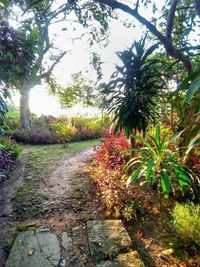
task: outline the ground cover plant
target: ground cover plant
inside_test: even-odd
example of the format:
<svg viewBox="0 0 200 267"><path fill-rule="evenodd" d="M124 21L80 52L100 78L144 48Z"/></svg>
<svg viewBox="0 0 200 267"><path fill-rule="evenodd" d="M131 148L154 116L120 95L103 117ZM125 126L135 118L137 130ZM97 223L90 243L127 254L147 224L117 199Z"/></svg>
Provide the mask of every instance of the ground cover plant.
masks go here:
<svg viewBox="0 0 200 267"><path fill-rule="evenodd" d="M200 243L200 228L199 230L200 224L200 207L198 203L197 205L187 202L189 203L180 204L182 203L176 203L175 206L172 211L172 215L174 220L174 226L177 231L182 239L185 240L190 243L191 242L195 242L198 246Z"/></svg>
<svg viewBox="0 0 200 267"><path fill-rule="evenodd" d="M21 148L15 141L8 138L5 138L1 137L0 140L0 176L2 177L6 177L11 170L13 166L21 151Z"/></svg>

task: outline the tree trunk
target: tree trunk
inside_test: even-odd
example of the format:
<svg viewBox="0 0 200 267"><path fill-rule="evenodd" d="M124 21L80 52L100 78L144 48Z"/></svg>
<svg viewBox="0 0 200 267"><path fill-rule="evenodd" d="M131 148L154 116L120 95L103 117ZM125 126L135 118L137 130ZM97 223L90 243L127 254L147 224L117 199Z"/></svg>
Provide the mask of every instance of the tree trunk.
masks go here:
<svg viewBox="0 0 200 267"><path fill-rule="evenodd" d="M24 87L20 94L20 119L21 127L26 130L29 130L31 126L30 112L29 103L29 97L30 89Z"/></svg>

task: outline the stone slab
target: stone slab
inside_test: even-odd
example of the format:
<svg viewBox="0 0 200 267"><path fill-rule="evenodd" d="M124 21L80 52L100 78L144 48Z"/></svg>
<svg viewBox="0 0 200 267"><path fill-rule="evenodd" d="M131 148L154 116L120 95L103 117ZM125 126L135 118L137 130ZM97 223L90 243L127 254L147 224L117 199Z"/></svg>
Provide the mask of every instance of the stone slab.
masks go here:
<svg viewBox="0 0 200 267"><path fill-rule="evenodd" d="M13 244L10 254L6 263L6 267L49 267L58 266L61 256L59 242L55 235L48 232L41 232L28 231L24 232L19 232Z"/></svg>
<svg viewBox="0 0 200 267"><path fill-rule="evenodd" d="M64 251L70 251L68 250L72 249L73 245L72 240L68 235L66 232L63 232L61 236L61 243L62 247L66 250Z"/></svg>
<svg viewBox="0 0 200 267"><path fill-rule="evenodd" d="M89 243L92 259L97 263L101 261L106 261L115 257L122 253L130 251L132 244L131 240L126 230L123 225L121 220L107 220L105 221L88 221L87 224L88 235Z"/></svg>

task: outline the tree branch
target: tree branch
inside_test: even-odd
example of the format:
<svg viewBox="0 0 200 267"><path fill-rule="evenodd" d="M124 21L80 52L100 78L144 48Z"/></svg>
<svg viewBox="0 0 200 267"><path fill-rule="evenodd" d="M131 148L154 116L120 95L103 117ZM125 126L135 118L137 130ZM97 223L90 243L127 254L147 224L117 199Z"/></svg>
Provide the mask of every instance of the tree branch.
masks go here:
<svg viewBox="0 0 200 267"><path fill-rule="evenodd" d="M60 61L68 52L71 52L69 51L65 51L60 54L60 55L54 62L46 72L38 76L41 78L42 79L43 79L51 75L52 72L54 68Z"/></svg>
<svg viewBox="0 0 200 267"><path fill-rule="evenodd" d="M115 0L94 0L92 1L97 2L108 6L112 8L113 9L117 9L121 10L135 18L143 25L152 33L153 33L164 46L168 55L172 57L181 61L189 74L192 73L192 66L190 60L182 52L178 51L176 47L172 44L171 39L162 34L152 23L138 13L137 9L132 9L128 6L125 4L118 2ZM175 2L179 0L171 0Z"/></svg>
<svg viewBox="0 0 200 267"><path fill-rule="evenodd" d="M172 0L171 3L170 8L168 14L166 29L166 37L170 39L171 39L172 32L173 28L173 23L175 16L176 8L179 1L180 0Z"/></svg>
<svg viewBox="0 0 200 267"><path fill-rule="evenodd" d="M138 11L139 5L139 0L137 0L135 8L136 11Z"/></svg>
<svg viewBox="0 0 200 267"><path fill-rule="evenodd" d="M142 24L147 28L163 43L165 40L165 36L160 32L157 29L153 24L146 19L140 15L139 14L137 10L137 6L135 9L131 9L130 7L125 4L118 2L114 0L94 0L94 2L98 2L99 3L104 4L112 8L113 9L117 9L121 10L130 15L134 17Z"/></svg>

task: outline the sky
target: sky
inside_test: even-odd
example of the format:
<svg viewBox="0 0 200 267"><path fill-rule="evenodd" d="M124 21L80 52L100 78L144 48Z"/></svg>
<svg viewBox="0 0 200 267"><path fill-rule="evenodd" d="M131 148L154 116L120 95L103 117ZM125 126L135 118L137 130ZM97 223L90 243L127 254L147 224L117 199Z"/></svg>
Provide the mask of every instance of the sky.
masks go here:
<svg viewBox="0 0 200 267"><path fill-rule="evenodd" d="M94 71L90 65L91 50L98 53L101 57L101 61L105 62L102 66L103 74L103 81L109 81L110 75L113 73L115 64L121 64L116 54L117 51L122 51L133 43L134 40L139 40L143 33L139 24L128 15L120 11L120 19L127 20L132 23L134 22L135 27L125 28L122 22L114 19L110 21L110 27L109 44L105 47L99 46L97 45L91 48L88 43L88 37L84 36L80 40L72 41L71 37L79 35L83 32L80 25L80 27L76 25L77 30L75 32L64 22L52 25L50 31L50 37L55 40L53 42L57 49L58 50L70 50L71 52L65 56L55 68L53 74L57 81L64 86L70 83L70 75L77 72L88 73L90 79L96 81L96 76ZM60 105L56 97L48 94L47 86L43 84L37 86L31 90L30 97L30 108L32 112L38 115L44 114L45 115L50 115L58 116L62 114L75 115L73 114L83 113L89 115L99 113L98 109L84 108L78 105L69 110L61 109ZM19 105L19 95L14 95L13 100L16 105ZM151 12L147 12L145 16L150 16ZM66 32L61 30L67 26Z"/></svg>

